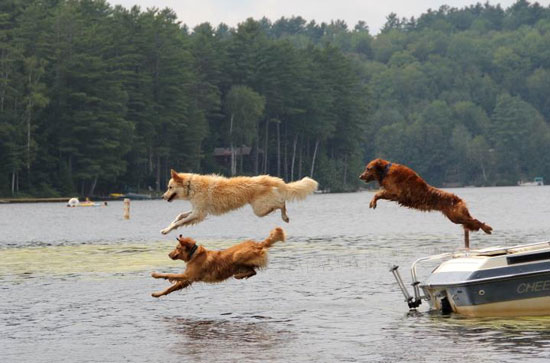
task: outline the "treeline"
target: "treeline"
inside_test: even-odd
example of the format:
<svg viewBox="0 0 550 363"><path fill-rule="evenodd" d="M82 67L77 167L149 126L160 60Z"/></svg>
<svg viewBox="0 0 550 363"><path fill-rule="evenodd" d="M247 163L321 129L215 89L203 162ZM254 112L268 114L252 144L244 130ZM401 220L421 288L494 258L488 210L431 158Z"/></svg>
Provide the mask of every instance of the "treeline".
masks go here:
<svg viewBox="0 0 550 363"><path fill-rule="evenodd" d="M370 41L360 56L364 78L371 89L374 113L369 123L366 155L382 155L394 160L412 165L422 175L435 185L514 185L520 179L532 181L535 176L550 178L550 61L550 8L520 0L506 10L496 6L479 4L461 9L442 7L437 11L428 11L417 19L400 19L394 14L390 15L381 33Z"/></svg>
<svg viewBox="0 0 550 363"><path fill-rule="evenodd" d="M506 10L487 4L458 9L443 7L414 19L401 19L392 13L380 34L373 36L363 21L351 29L342 21L318 24L298 17L274 21L249 19L233 28L203 24L191 30L179 23L171 10L112 7L102 0L5 0L0 3L0 195L93 195L129 191L162 190L171 169L203 173L278 175L289 181L311 174L325 190L355 190L359 184L358 176L365 160L379 156L412 166L434 185L473 184L482 185L511 184L537 176L550 177L550 9L521 0Z"/></svg>

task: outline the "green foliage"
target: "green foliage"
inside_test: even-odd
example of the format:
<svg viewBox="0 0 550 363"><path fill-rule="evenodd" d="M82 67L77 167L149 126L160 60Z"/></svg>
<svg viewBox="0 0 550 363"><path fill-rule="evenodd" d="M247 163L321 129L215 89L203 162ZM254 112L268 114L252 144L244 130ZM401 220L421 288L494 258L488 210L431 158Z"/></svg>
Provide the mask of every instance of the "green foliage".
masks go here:
<svg viewBox="0 0 550 363"><path fill-rule="evenodd" d="M233 86L226 95L225 102L225 108L226 112L229 117L228 123L230 124L228 133L230 142L236 145L250 145L253 141L257 133L257 122L264 112L265 102L265 98L260 95L248 87L244 86Z"/></svg>

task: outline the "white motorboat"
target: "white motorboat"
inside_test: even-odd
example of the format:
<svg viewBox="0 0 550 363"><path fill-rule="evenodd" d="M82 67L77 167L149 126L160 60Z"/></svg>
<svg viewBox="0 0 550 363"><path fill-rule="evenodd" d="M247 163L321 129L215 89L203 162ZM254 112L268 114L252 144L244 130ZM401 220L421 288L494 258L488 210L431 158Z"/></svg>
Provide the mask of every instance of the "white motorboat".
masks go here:
<svg viewBox="0 0 550 363"><path fill-rule="evenodd" d="M543 178L541 177L535 177L533 181L532 182L518 181L518 186L542 186L544 185Z"/></svg>
<svg viewBox="0 0 550 363"><path fill-rule="evenodd" d="M472 317L550 315L550 241L509 247L494 247L477 250L468 250L425 257L414 262L410 268L413 281L414 297L409 294L398 271L398 265L390 269L396 278L410 308L415 310L425 299L429 304L431 309L447 313L452 312ZM443 260L425 280L419 281L417 277L417 266L423 262ZM424 291L422 296L420 290Z"/></svg>

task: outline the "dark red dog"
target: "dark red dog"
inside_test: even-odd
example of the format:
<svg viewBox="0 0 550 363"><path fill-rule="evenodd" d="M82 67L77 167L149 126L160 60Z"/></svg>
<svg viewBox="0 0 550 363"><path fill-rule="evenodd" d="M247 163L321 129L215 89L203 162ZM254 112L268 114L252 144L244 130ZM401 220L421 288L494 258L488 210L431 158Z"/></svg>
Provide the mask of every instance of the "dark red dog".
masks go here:
<svg viewBox="0 0 550 363"><path fill-rule="evenodd" d="M379 199L384 199L398 202L401 206L427 211L439 210L454 223L463 225L466 230L473 231L477 231L481 228L486 234L491 234L492 227L479 221L471 216L464 201L454 194L433 187L428 184L415 172L411 169L403 165L392 163L382 159L375 159L367 164L364 171L359 178L366 182L376 180L383 189L377 192L371 201L369 207L375 209Z"/></svg>

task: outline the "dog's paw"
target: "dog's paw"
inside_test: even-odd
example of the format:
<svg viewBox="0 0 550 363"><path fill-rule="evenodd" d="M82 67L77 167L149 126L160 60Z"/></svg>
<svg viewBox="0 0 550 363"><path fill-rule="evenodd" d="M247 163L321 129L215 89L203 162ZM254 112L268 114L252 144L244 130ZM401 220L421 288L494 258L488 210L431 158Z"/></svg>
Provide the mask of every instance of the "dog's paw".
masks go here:
<svg viewBox="0 0 550 363"><path fill-rule="evenodd" d="M281 218L283 219L283 221L287 223L289 223L290 219L286 216L285 216Z"/></svg>
<svg viewBox="0 0 550 363"><path fill-rule="evenodd" d="M162 294L157 292L156 293L152 293L151 296L156 298L160 298L158 297L162 296Z"/></svg>
<svg viewBox="0 0 550 363"><path fill-rule="evenodd" d="M151 275L153 278L160 278L162 277L159 273L155 272L152 272Z"/></svg>
<svg viewBox="0 0 550 363"><path fill-rule="evenodd" d="M161 233L161 234L165 235L169 233L172 230L170 229L172 228L169 227L165 228L160 231Z"/></svg>
<svg viewBox="0 0 550 363"><path fill-rule="evenodd" d="M370 202L369 207L369 208L376 209L377 205L376 199L375 201L374 199Z"/></svg>

